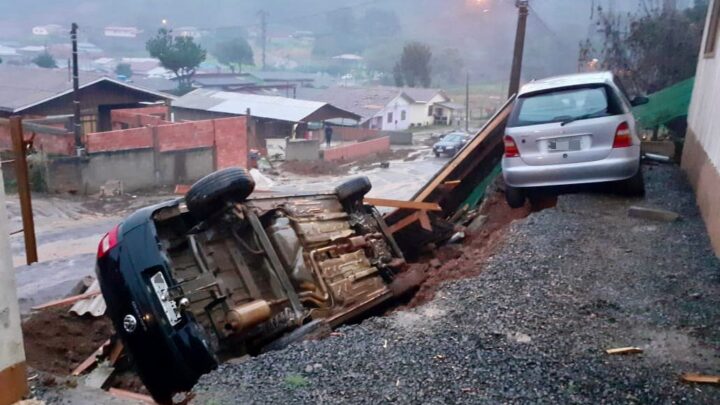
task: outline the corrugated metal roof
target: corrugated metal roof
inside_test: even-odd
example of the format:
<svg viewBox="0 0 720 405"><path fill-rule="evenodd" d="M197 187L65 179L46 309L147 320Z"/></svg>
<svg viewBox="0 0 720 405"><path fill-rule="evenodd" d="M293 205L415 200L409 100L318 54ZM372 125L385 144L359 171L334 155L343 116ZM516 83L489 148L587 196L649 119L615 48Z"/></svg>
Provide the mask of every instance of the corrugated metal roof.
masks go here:
<svg viewBox="0 0 720 405"><path fill-rule="evenodd" d="M70 311L80 316L87 314L90 314L95 317L98 317L104 314L106 310L106 303L101 293L99 295L82 300L77 302L71 307ZM88 293L100 291L99 281L96 278L84 293Z"/></svg>
<svg viewBox="0 0 720 405"><path fill-rule="evenodd" d="M173 103L174 107L191 109L238 115L245 115L247 110L250 109L251 115L257 117L295 122L299 122L312 115L319 110L327 107L335 108L324 102L311 101L281 97L219 91L208 89L198 89L176 99ZM354 115L349 112L338 109L343 116Z"/></svg>

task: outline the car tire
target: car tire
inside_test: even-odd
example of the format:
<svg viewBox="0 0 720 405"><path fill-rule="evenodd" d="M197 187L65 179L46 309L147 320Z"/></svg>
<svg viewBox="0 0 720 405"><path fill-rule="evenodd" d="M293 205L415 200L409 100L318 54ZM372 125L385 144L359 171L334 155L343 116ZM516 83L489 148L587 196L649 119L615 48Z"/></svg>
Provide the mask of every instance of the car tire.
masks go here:
<svg viewBox="0 0 720 405"><path fill-rule="evenodd" d="M346 181L339 185L335 189L335 193L340 201L343 204L360 200L371 190L372 186L370 180L365 176L359 176Z"/></svg>
<svg viewBox="0 0 720 405"><path fill-rule="evenodd" d="M253 179L244 169L237 167L233 167L214 172L197 181L186 194L185 199L188 210L197 220L204 220L224 207L227 202L238 203L243 201L251 194L255 187L255 183Z"/></svg>
<svg viewBox="0 0 720 405"><path fill-rule="evenodd" d="M434 152L435 157L438 158L442 155L438 152Z"/></svg>
<svg viewBox="0 0 720 405"><path fill-rule="evenodd" d="M642 197L645 195L645 191L644 178L642 172L642 168L643 167L639 166L637 172L632 177L621 182L620 187L621 194L632 197Z"/></svg>
<svg viewBox="0 0 720 405"><path fill-rule="evenodd" d="M514 209L524 207L525 203L527 197L525 191L521 188L514 187L507 185L505 187L505 194L506 200L509 206Z"/></svg>
<svg viewBox="0 0 720 405"><path fill-rule="evenodd" d="M329 333L330 329L328 324L321 320L315 320L297 328L275 340L263 347L262 352L276 351L284 349L292 344L303 340L312 334L327 332Z"/></svg>

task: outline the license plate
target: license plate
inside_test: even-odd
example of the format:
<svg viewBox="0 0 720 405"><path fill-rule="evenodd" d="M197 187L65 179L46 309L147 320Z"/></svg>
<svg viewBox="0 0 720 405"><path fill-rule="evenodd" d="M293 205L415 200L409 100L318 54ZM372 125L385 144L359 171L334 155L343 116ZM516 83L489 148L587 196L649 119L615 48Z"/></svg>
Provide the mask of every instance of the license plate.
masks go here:
<svg viewBox="0 0 720 405"><path fill-rule="evenodd" d="M167 283L162 273L158 271L151 279L151 283L154 289L155 293L161 304L168 320L173 326L180 322L181 316L177 309L177 305L170 297Z"/></svg>
<svg viewBox="0 0 720 405"><path fill-rule="evenodd" d="M582 149L582 138L568 138L564 139L548 140L548 151L578 151Z"/></svg>

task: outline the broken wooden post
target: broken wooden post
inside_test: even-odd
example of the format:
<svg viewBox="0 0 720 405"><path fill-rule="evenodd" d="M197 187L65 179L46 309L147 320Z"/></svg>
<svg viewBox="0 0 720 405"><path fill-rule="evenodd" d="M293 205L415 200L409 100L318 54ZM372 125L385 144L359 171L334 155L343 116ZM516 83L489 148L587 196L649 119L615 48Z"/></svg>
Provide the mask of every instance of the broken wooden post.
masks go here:
<svg viewBox="0 0 720 405"><path fill-rule="evenodd" d="M20 319L20 313L18 304L14 271L8 233L8 225L5 201L5 193L2 178L2 172L0 169L0 388L0 405L7 405L12 404L22 399L28 390L27 383L25 358Z"/></svg>
<svg viewBox="0 0 720 405"><path fill-rule="evenodd" d="M34 222L32 209L30 185L26 154L27 147L23 137L22 118L18 116L12 116L10 119L10 128L15 158L15 168L24 234L24 239L26 255L26 263L29 265L38 261Z"/></svg>

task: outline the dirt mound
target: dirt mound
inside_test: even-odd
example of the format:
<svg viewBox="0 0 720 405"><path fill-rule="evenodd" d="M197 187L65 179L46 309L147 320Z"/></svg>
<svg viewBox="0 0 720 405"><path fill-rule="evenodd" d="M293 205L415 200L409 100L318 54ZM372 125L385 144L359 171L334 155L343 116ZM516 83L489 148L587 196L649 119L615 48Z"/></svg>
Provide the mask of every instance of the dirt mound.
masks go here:
<svg viewBox="0 0 720 405"><path fill-rule="evenodd" d="M515 220L527 217L531 211L529 204L519 209L511 209L505 202L503 192L494 192L489 196L480 213L489 217L480 232L467 238L463 244L441 246L430 255L422 258L415 266L427 266L427 278L418 291L407 306L414 307L432 300L441 284L446 281L469 278L479 274L487 261L503 244L508 227Z"/></svg>
<svg viewBox="0 0 720 405"><path fill-rule="evenodd" d="M114 334L110 319L103 317L81 317L67 312L67 308L59 308L46 310L36 313L22 324L27 362L32 368L61 376L68 375L75 367L89 356Z"/></svg>

